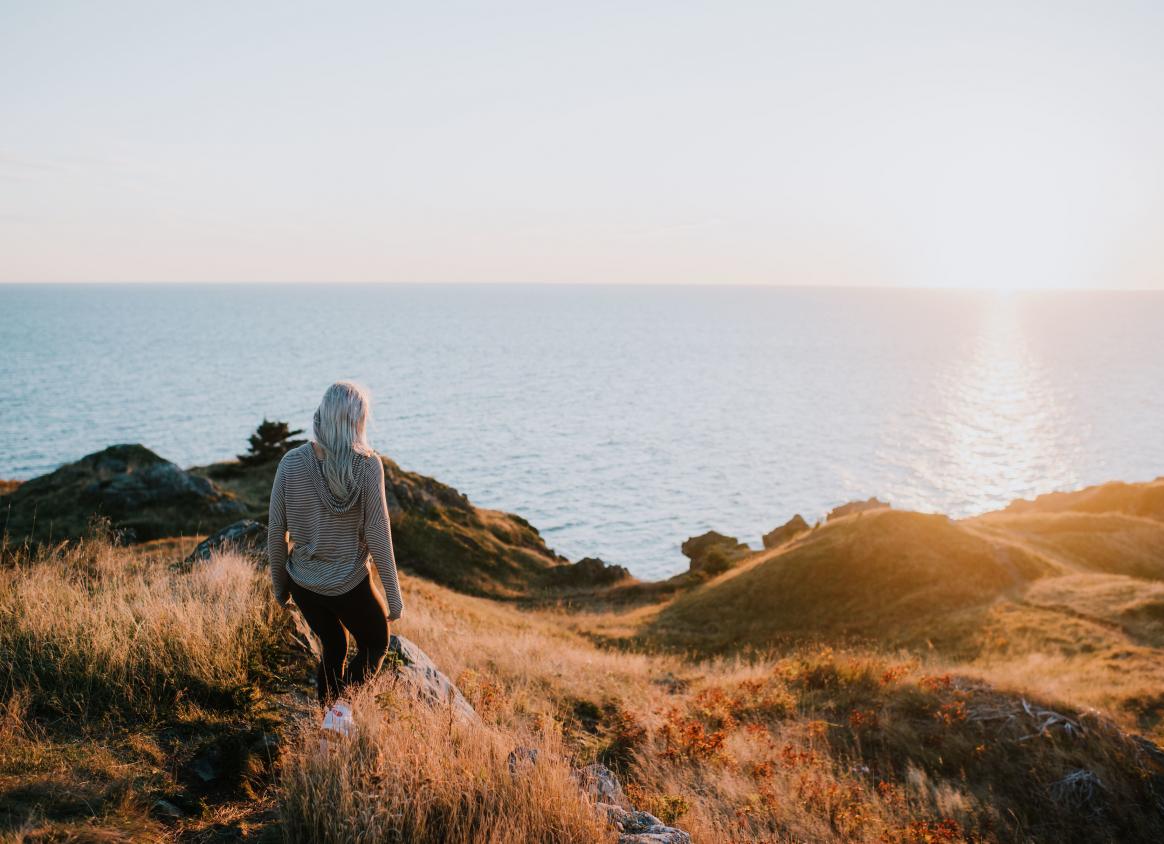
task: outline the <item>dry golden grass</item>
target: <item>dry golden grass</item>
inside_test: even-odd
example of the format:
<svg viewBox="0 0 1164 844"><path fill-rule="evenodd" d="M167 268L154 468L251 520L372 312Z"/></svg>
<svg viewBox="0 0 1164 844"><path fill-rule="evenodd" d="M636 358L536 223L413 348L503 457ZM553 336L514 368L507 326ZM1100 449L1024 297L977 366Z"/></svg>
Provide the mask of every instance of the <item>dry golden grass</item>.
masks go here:
<svg viewBox="0 0 1164 844"><path fill-rule="evenodd" d="M655 621L651 609L592 615L525 608L457 593L416 577L401 577L409 611L394 628L417 643L463 690L483 719L466 725L391 692L386 675L357 695L358 737L329 755L316 752L317 715L309 707L286 706L284 753L274 781L210 801L176 824L149 817L149 804L179 786L172 773L190 750L165 744L160 736L211 728L216 718L243 727L269 717L280 682L310 673L306 661L286 662L288 619L271 601L266 573L229 554L189 572L168 564L159 551L120 549L99 536L72 550L48 553L0 570L0 834L62 841L85 827L93 841L212 837L219 828L241 829L251 806L280 808L281 834L294 841L603 841L612 837L569 777L569 766L599 761L616 770L635 804L690 832L696 842L1151 841L1163 837L1164 767L1119 727L1142 729L1163 686L1159 668L1161 586L1137 578L1060 568L1051 557L1000 549L1004 539L942 520L861 518L838 523L697 589L720 589L796 553L805 567L839 560L846 575L892 576L892 589L904 589L920 572L923 595L939 595L941 578L965 556L971 566L951 588L978 601L973 654L963 660L943 650L896 650L870 640L859 649L835 650L800 644L715 655L622 649L602 643L620 626L634 634ZM516 746L539 748L539 762L512 775L505 757ZM863 610L862 622L918 607L906 599ZM743 636L757 622L700 602ZM959 621L939 611L925 616L925 624L949 632ZM696 645L703 616L693 617L680 644ZM884 527L866 544L854 524ZM1067 716L1044 730L1040 708ZM759 595L759 612L792 599ZM838 617L826 616L822 634L844 628Z"/></svg>
<svg viewBox="0 0 1164 844"><path fill-rule="evenodd" d="M283 769L281 793L283 828L288 841L310 844L344 844L355 840L441 844L556 842L586 844L614 841L615 837L591 804L583 798L565 762L551 722L541 734L519 736L488 725L455 718L451 712L432 708L395 688L383 674L353 696L355 733L348 739L332 739L326 751L319 747L319 721L312 716L299 721ZM517 745L538 750L536 763L508 765L507 756Z"/></svg>
<svg viewBox="0 0 1164 844"><path fill-rule="evenodd" d="M78 544L17 561L0 572L0 691L28 690L36 708L89 719L110 711L153 717L174 709L182 702L222 707L241 707L251 693L270 653L282 646L288 622L269 599L269 579L241 556L220 556L188 573L177 572L158 557L130 552L98 534Z"/></svg>
<svg viewBox="0 0 1164 844"><path fill-rule="evenodd" d="M272 604L267 574L239 556L223 556L193 571L183 571L154 550L120 548L99 525L97 530L77 546L43 549L33 557L17 553L0 571L0 837L22 841L165 841L181 834L195 839L218 826L223 811L255 816L269 809L271 800L240 780L215 784L220 793L188 794L180 769L205 744L272 728L272 716L263 696L286 640L287 618ZM159 797L181 802L187 815L178 822L162 823L150 810Z"/></svg>
<svg viewBox="0 0 1164 844"><path fill-rule="evenodd" d="M1090 571L1128 575L1143 578L1164 578L1164 521L1116 512L1091 513L1067 512L1010 514L1004 511L967 521L968 525L981 528L996 536L1004 537L1029 551L1050 559L1063 571Z"/></svg>
<svg viewBox="0 0 1164 844"><path fill-rule="evenodd" d="M599 646L566 626L585 628L600 619L545 612L520 612L495 602L463 596L426 582L406 579L411 612L399 626L456 679L490 725L517 737L551 721L561 725L563 745L578 764L597 760L617 769L636 804L691 832L696 841L1106 841L1122 827L1124 840L1148 840L1161 829L1150 792L1140 790L1155 770L1114 724L1102 716L1078 713L1067 698L1048 698L1020 685L1009 695L983 684L984 669L959 678L944 656L803 650L782 654L691 658L672 653L621 652ZM1087 811L1058 804L1051 792L1072 770L1097 772L1127 808L1119 821L1089 819ZM1060 727L1031 739L1040 724L1022 709L1021 697L1088 723L1086 737L1067 736Z"/></svg>

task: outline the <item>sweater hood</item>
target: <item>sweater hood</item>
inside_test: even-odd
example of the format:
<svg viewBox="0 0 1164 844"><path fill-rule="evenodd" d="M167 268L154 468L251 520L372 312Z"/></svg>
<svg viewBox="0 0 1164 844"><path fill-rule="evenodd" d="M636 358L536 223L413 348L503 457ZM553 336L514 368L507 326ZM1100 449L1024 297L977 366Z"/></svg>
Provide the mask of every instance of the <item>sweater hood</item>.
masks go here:
<svg viewBox="0 0 1164 844"><path fill-rule="evenodd" d="M309 472L321 501L333 513L339 514L349 511L358 503L363 486L368 462L360 453L353 455L353 475L349 487L343 497L337 497L330 488L323 473L321 463L316 457L310 441L303 445L304 457L309 465Z"/></svg>

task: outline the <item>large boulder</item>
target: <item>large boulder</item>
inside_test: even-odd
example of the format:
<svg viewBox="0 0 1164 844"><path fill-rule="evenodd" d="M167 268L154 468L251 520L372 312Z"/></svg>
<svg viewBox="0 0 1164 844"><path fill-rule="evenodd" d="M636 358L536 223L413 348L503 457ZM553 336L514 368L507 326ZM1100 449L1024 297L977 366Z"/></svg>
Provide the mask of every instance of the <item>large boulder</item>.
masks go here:
<svg viewBox="0 0 1164 844"><path fill-rule="evenodd" d="M690 559L690 570L693 574L706 575L713 575L728 569L752 550L745 544L740 542L734 537L727 536L714 531L710 531L688 539L681 545L681 552Z"/></svg>
<svg viewBox="0 0 1164 844"><path fill-rule="evenodd" d="M92 515L107 517L115 530L121 531L126 541L141 541L176 535L204 533L227 517L242 515L243 505L206 478L191 474L139 444L122 444L109 447L62 466L51 473L26 481L0 499L0 509L7 519L3 526L13 543L28 541L34 544L50 540L75 539L83 535Z"/></svg>
<svg viewBox="0 0 1164 844"><path fill-rule="evenodd" d="M772 549L784 544L810 529L810 527L806 521L800 514L796 514L789 521L762 536L763 546L767 549Z"/></svg>
<svg viewBox="0 0 1164 844"><path fill-rule="evenodd" d="M875 497L862 501L852 501L834 508L828 513L826 521L829 521L846 516L868 511L891 508L891 504L881 501Z"/></svg>
<svg viewBox="0 0 1164 844"><path fill-rule="evenodd" d="M184 561L188 564L207 560L215 553L237 552L261 560L266 558L267 525L252 519L242 519L222 528L202 541Z"/></svg>

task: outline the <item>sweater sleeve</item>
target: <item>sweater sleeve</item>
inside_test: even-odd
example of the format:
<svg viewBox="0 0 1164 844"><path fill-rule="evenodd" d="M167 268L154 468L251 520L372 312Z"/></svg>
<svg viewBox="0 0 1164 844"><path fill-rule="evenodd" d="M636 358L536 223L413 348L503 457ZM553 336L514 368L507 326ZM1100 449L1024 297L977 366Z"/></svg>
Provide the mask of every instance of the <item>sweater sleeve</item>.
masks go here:
<svg viewBox="0 0 1164 844"><path fill-rule="evenodd" d="M279 462L271 492L268 518L267 541L267 553L269 561L273 592L278 603L285 604L289 596L289 578L285 566L288 552L284 489L286 459Z"/></svg>
<svg viewBox="0 0 1164 844"><path fill-rule="evenodd" d="M384 466L378 455L373 455L371 471L366 472L365 478L369 486L364 497L365 540L380 578L388 605L390 620L398 620L402 614L403 604L398 582L389 515L386 500Z"/></svg>

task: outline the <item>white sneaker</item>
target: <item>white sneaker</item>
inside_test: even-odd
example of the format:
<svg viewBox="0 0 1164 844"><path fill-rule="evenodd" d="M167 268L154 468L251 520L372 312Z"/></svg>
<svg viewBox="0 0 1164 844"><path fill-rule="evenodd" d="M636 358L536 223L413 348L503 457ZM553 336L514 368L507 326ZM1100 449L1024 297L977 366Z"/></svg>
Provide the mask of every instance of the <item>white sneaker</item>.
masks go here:
<svg viewBox="0 0 1164 844"><path fill-rule="evenodd" d="M353 731L352 709L350 703L341 698L333 703L324 716L320 730L320 751L326 751L331 747L331 742L349 737Z"/></svg>

